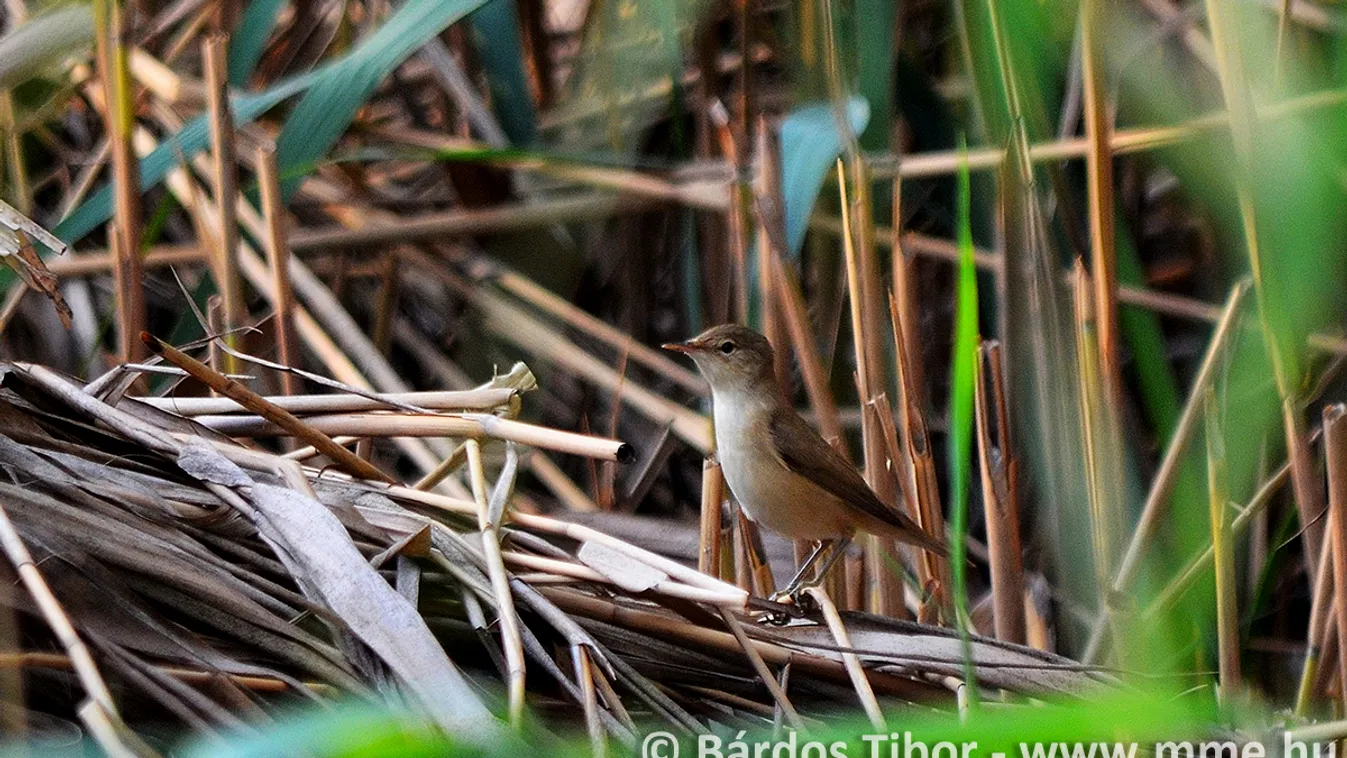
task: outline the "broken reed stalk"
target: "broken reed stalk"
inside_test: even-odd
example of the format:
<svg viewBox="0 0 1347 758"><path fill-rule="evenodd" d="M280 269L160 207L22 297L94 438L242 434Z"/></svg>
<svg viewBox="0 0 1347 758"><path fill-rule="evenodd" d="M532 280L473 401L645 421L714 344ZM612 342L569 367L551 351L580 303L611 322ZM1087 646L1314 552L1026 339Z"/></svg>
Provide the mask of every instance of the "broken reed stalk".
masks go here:
<svg viewBox="0 0 1347 758"><path fill-rule="evenodd" d="M919 388L912 384L911 362L904 341L895 340L902 450L907 458L905 467L910 511L915 512L918 525L934 538L943 538L945 531L934 458L930 445L929 434ZM948 593L951 586L951 573L948 560L923 549L920 553L919 576L923 582L923 593L931 593L930 602L923 596L918 620L925 621L938 616L941 610L947 607ZM896 298L891 295L889 302L894 335L903 334L902 317Z"/></svg>
<svg viewBox="0 0 1347 758"><path fill-rule="evenodd" d="M1009 447L1008 416L1000 344L995 342L983 342L976 368L975 395L975 414L990 572L995 635L998 639L1018 644L1026 643L1025 592L1021 548L1018 504L1010 473L1014 464ZM995 423L995 440L991 426Z"/></svg>
<svg viewBox="0 0 1347 758"><path fill-rule="evenodd" d="M1224 357L1234 336L1244 297L1249 290L1249 282L1241 281L1233 287L1204 356L1175 429L1148 492L1138 521L1110 586L1113 593L1125 594L1141 565L1141 558L1163 521L1187 451L1202 416L1203 399L1214 378L1219 360ZM1084 658L1087 662L1097 660L1108 621L1107 606L1097 617Z"/></svg>
<svg viewBox="0 0 1347 758"><path fill-rule="evenodd" d="M850 651L853 647L844 623L834 603L822 589L812 586L806 591L818 604L827 625L838 647L845 651L840 653L845 668L859 699L874 730L881 733L888 732L887 722L879 705L869 680L857 654Z"/></svg>
<svg viewBox="0 0 1347 758"><path fill-rule="evenodd" d="M920 338L916 328L919 318L921 302L918 291L916 259L905 250L902 229L902 178L895 177L892 183L892 215L889 229L876 228L876 242L881 243L886 242L890 248L892 261L892 289L890 293L891 307L891 329L902 329L901 333L895 331L895 340L901 340L908 355L907 378L899 380L899 399L901 407L903 395L909 390L902 385L905 380L919 394L925 385ZM958 261L957 246L951 244L952 261ZM901 318L892 318L894 310Z"/></svg>
<svg viewBox="0 0 1347 758"><path fill-rule="evenodd" d="M238 252L239 234L237 217L238 179L237 154L233 118L229 103L227 51L229 39L227 34L210 34L202 41L201 48L205 71L211 150L211 176L217 214L214 220L217 224L212 241L216 244L214 272L219 293L222 299L226 343L234 347L237 341L232 331L243 325L247 317L238 268ZM225 354L224 373L237 373L236 359Z"/></svg>
<svg viewBox="0 0 1347 758"><path fill-rule="evenodd" d="M605 461L631 462L635 454L631 446L620 441L543 427L486 414L449 415L393 413L351 413L309 416L296 420L308 430L330 436L438 438L449 437L480 439L489 437ZM202 425L230 436L266 437L296 435L295 430L269 415L249 408L259 415L198 416L194 419ZM279 413L290 414L259 395L257 398Z"/></svg>
<svg viewBox="0 0 1347 758"><path fill-rule="evenodd" d="M1331 541L1333 574L1333 602L1338 635L1337 646L1339 683L1347 683L1347 635L1342 632L1347 629L1347 406L1336 404L1325 408L1323 418L1325 461L1328 479L1328 536Z"/></svg>
<svg viewBox="0 0 1347 758"><path fill-rule="evenodd" d="M1307 716L1316 692L1315 683L1319 675L1318 667L1326 644L1326 630L1330 625L1336 607L1329 597L1333 589L1332 550L1323 550L1320 555L1312 590L1309 622L1306 637L1306 652L1297 693L1294 711L1298 716ZM1332 644L1336 644L1336 635L1334 635Z"/></svg>
<svg viewBox="0 0 1347 758"><path fill-rule="evenodd" d="M290 253L288 248L285 212L279 181L279 174L274 144L267 143L257 149L255 157L255 169L259 185L259 201L266 232L263 243L270 279L278 362L291 367L300 365L299 345L294 331L293 314L295 303L290 271ZM300 377L285 371L281 376L282 390L285 395L298 395L304 387Z"/></svg>
<svg viewBox="0 0 1347 758"><path fill-rule="evenodd" d="M771 597L775 591L775 583L758 524L749 519L741 506L736 511L737 525L742 555L746 562L744 567L754 592L760 597Z"/></svg>
<svg viewBox="0 0 1347 758"><path fill-rule="evenodd" d="M1211 527L1213 564L1215 577L1219 673L1219 696L1223 703L1232 703L1241 686L1239 638L1240 634L1233 536L1228 509L1228 483L1224 431L1214 389L1209 386L1204 394L1204 406L1209 514Z"/></svg>
<svg viewBox="0 0 1347 758"><path fill-rule="evenodd" d="M522 726L525 691L525 661L519 620L501 552L499 517L493 518L490 509L480 447L476 440L468 440L466 446L472 494L475 502L485 564L497 606L502 646L506 661L506 676L508 691L508 716L510 725L516 729Z"/></svg>
<svg viewBox="0 0 1347 758"><path fill-rule="evenodd" d="M97 0L93 5L97 68L103 91L103 119L110 146L114 195L114 222L109 228L109 245L116 263L115 274L119 351L122 362L136 362L146 353L138 338L146 323L146 309L143 290L143 268L140 257L141 237L141 198L138 161L132 146L132 138L135 126L135 102L126 60L127 49L123 39L125 31L119 0Z"/></svg>
<svg viewBox="0 0 1347 758"><path fill-rule="evenodd" d="M724 494L724 480L718 462L709 456L703 460L699 538L698 571L714 577L720 578L722 563L721 552L722 518Z"/></svg>
<svg viewBox="0 0 1347 758"><path fill-rule="evenodd" d="M149 349L180 368L213 390L236 401L246 408L301 440L313 446L340 467L360 478L392 483L393 479L371 464L334 442L331 438L307 425L292 414L277 406L238 382L223 375L146 332L142 332L141 338Z"/></svg>

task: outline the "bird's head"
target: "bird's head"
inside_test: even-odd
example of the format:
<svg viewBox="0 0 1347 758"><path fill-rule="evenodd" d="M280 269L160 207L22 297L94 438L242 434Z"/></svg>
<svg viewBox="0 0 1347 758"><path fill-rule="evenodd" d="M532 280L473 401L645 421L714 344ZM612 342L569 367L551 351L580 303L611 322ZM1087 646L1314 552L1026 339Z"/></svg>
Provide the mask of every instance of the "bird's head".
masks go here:
<svg viewBox="0 0 1347 758"><path fill-rule="evenodd" d="M686 354L691 357L716 392L733 391L759 387L763 381L774 387L774 355L772 346L766 338L750 328L735 324L726 324L713 327L686 342L664 344L663 348Z"/></svg>

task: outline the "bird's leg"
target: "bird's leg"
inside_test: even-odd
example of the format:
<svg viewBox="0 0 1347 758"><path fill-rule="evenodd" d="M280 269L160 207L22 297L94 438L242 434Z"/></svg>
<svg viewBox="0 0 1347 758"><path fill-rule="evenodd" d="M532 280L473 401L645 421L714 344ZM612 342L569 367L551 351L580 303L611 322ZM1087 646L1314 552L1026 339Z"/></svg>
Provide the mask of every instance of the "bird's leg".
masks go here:
<svg viewBox="0 0 1347 758"><path fill-rule="evenodd" d="M850 537L831 541L821 541L819 545L800 567L785 589L774 594L774 599L796 597L802 590L819 585L827 575L836 562L845 552L851 541ZM819 560L828 547L832 547L832 551L815 576L808 581L804 580L810 570Z"/></svg>

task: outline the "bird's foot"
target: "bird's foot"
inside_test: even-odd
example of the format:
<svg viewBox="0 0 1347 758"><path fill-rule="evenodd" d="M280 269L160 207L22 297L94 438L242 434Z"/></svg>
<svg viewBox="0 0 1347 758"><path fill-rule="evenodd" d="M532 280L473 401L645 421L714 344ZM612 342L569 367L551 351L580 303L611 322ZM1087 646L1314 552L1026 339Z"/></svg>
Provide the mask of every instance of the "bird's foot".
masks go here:
<svg viewBox="0 0 1347 758"><path fill-rule="evenodd" d="M805 609L793 598L787 597L780 593L775 593L768 599L750 598L750 607L757 623L775 626L785 626L793 619L802 618L805 614Z"/></svg>

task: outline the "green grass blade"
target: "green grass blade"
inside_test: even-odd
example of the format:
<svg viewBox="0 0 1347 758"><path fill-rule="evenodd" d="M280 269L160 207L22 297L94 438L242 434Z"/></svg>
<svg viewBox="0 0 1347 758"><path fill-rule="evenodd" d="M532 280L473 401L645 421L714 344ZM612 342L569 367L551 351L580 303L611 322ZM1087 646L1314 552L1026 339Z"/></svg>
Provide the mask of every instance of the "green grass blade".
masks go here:
<svg viewBox="0 0 1347 758"><path fill-rule="evenodd" d="M890 146L894 114L895 78L897 0L857 0L854 11L857 82L859 93L869 103L871 116L867 125L857 130L861 147L866 150L877 151L887 150Z"/></svg>
<svg viewBox="0 0 1347 758"><path fill-rule="evenodd" d="M952 538L950 562L952 567L953 595L958 626L963 643L965 680L971 693L976 690L970 655L965 540L967 529L971 467L974 389L979 342L977 279L971 228L971 181L968 168L965 162L960 169L958 179L957 239L959 251L956 308L951 376L949 451ZM961 139L961 150L967 149Z"/></svg>
<svg viewBox="0 0 1347 758"><path fill-rule="evenodd" d="M236 125L243 126L290 97L305 92L278 139L278 163L283 174L295 166L312 164L322 157L352 121L357 110L390 72L426 41L482 4L483 0L458 0L450 3L433 0L413 0L400 8L387 22L344 57L310 73L287 80L263 92L235 98L232 103ZM141 162L141 186L144 191L158 185L172 168L203 150L210 139L205 119L198 116ZM75 243L107 220L111 214L112 189L105 184L52 231L69 245ZM297 178L287 183L290 191L299 185Z"/></svg>
<svg viewBox="0 0 1347 758"><path fill-rule="evenodd" d="M0 37L0 89L9 89L23 82L80 50L86 50L92 45L94 32L92 14L89 5L74 5L37 16Z"/></svg>
<svg viewBox="0 0 1347 758"><path fill-rule="evenodd" d="M284 0L252 0L246 8L237 28L231 36L228 57L229 81L232 86L239 87L246 85L262 56L266 43L274 28L280 11L284 4Z"/></svg>
<svg viewBox="0 0 1347 758"><path fill-rule="evenodd" d="M484 0L409 0L385 24L363 41L344 59L326 68L304 95L291 114L277 140L277 161L282 172L289 166L314 161L323 156L345 131L359 110L383 80L410 55L445 28L482 6ZM299 180L292 180L282 187L287 198L299 185Z"/></svg>
<svg viewBox="0 0 1347 758"><path fill-rule="evenodd" d="M532 145L537 139L537 115L524 68L525 55L519 29L516 0L491 0L471 14L470 20L477 42L477 51L490 91L493 109L503 130L514 146Z"/></svg>

